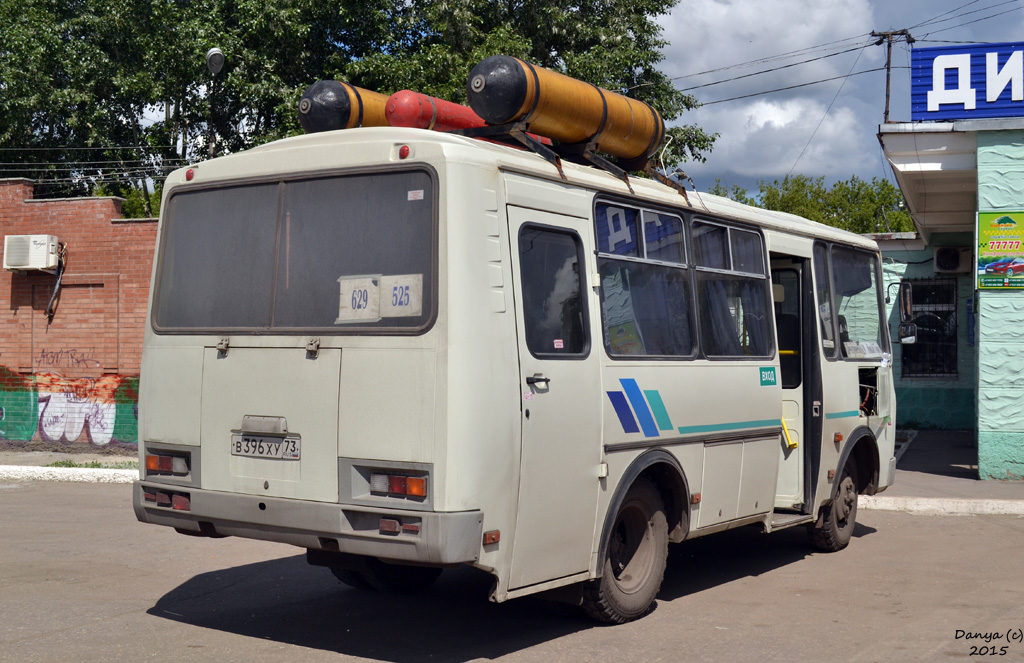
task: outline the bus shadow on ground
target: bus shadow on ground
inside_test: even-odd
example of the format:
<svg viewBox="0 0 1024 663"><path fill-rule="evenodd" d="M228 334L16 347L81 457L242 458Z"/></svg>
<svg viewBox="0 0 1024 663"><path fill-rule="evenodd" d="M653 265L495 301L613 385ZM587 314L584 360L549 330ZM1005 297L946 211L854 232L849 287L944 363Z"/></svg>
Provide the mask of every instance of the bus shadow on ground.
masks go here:
<svg viewBox="0 0 1024 663"><path fill-rule="evenodd" d="M670 546L668 564L659 600L670 600L700 592L747 577L754 577L798 562L814 554L823 554L813 547L804 527L799 526L766 535L759 525L739 528ZM878 530L856 522L850 546L859 538L873 534ZM700 573L694 573L694 569L700 569Z"/></svg>
<svg viewBox="0 0 1024 663"><path fill-rule="evenodd" d="M410 663L425 660L460 663L478 659L492 659L598 626L575 607L531 597L495 604L486 601L492 580L488 574L468 568L447 570L429 590L415 595L397 595L352 589L340 584L327 569L306 565L304 554L199 574L164 595L147 611L149 615L196 626L276 642L396 663ZM766 536L757 529L747 527L671 546L659 603L704 591L746 577L756 576L800 561L814 553L802 528ZM876 531L858 523L855 538Z"/></svg>
<svg viewBox="0 0 1024 663"><path fill-rule="evenodd" d="M327 568L307 566L304 554L196 575L163 596L147 612L151 615L196 626L272 641L395 663L463 661L495 658L596 626L574 607L529 597L498 604L487 601L492 576L469 568L449 569L429 590L409 596L353 589L339 583Z"/></svg>

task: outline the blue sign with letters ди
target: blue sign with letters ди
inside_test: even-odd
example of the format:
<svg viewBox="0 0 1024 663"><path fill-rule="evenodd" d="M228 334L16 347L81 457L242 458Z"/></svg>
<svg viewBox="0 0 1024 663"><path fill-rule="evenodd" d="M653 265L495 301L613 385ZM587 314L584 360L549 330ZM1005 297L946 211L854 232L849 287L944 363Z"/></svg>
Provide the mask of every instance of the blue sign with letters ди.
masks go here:
<svg viewBox="0 0 1024 663"><path fill-rule="evenodd" d="M912 121L999 118L1024 116L1024 42L958 45L950 47L916 48L912 50L911 65L911 109Z"/></svg>

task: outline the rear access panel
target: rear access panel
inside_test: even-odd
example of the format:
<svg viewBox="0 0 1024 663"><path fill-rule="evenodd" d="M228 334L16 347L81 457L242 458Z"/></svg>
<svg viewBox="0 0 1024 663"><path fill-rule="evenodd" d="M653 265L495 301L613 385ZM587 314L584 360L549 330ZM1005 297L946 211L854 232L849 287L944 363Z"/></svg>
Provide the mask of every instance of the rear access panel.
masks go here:
<svg viewBox="0 0 1024 663"><path fill-rule="evenodd" d="M257 348L231 347L227 354L210 347L204 350L201 426L203 489L267 496L336 502L338 498L337 458L338 454L338 407L341 349L321 349L314 359L303 348Z"/></svg>

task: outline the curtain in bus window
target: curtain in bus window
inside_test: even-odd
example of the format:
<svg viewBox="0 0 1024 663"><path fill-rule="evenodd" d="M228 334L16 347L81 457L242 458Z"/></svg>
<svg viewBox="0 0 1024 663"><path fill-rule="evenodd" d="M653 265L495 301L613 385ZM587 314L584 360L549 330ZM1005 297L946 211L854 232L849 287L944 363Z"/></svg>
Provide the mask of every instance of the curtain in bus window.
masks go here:
<svg viewBox="0 0 1024 663"><path fill-rule="evenodd" d="M694 245L696 264L703 267L719 269L730 269L727 228L721 226L695 222L693 223Z"/></svg>
<svg viewBox="0 0 1024 663"><path fill-rule="evenodd" d="M551 354L565 355L586 354L589 348L588 335L579 268L579 250L576 238L570 234L532 227L524 227L520 232L519 242L522 297L526 343L531 352L538 355Z"/></svg>
<svg viewBox="0 0 1024 663"><path fill-rule="evenodd" d="M761 239L756 233L730 228L730 236L733 262L732 269L736 271L759 274L765 274L765 269Z"/></svg>
<svg viewBox="0 0 1024 663"><path fill-rule="evenodd" d="M693 332L690 317L689 281L684 269L646 263L608 259L598 259L602 290L601 294L605 344L611 356L691 356L693 349Z"/></svg>
<svg viewBox="0 0 1024 663"><path fill-rule="evenodd" d="M706 356L726 357L747 356L767 356L771 351L771 340L764 280L701 272L698 276L698 293L701 315L701 344Z"/></svg>

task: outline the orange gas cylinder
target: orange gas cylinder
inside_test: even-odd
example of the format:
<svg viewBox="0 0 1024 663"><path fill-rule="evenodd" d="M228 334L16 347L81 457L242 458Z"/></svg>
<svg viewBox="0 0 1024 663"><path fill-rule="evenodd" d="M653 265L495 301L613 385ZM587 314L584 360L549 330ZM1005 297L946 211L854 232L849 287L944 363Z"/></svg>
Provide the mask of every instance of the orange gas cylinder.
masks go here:
<svg viewBox="0 0 1024 663"><path fill-rule="evenodd" d="M665 130L664 123L658 112L645 103L531 64L510 56L497 55L487 58L476 65L470 74L467 90L470 107L489 124L525 122L529 131L568 144L596 142L598 151L626 159L647 158L654 154L664 139Z"/></svg>
<svg viewBox="0 0 1024 663"><path fill-rule="evenodd" d="M299 104L299 121L305 132L311 133L364 126L389 126L384 112L388 96L334 80L324 80L313 84L301 96Z"/></svg>

